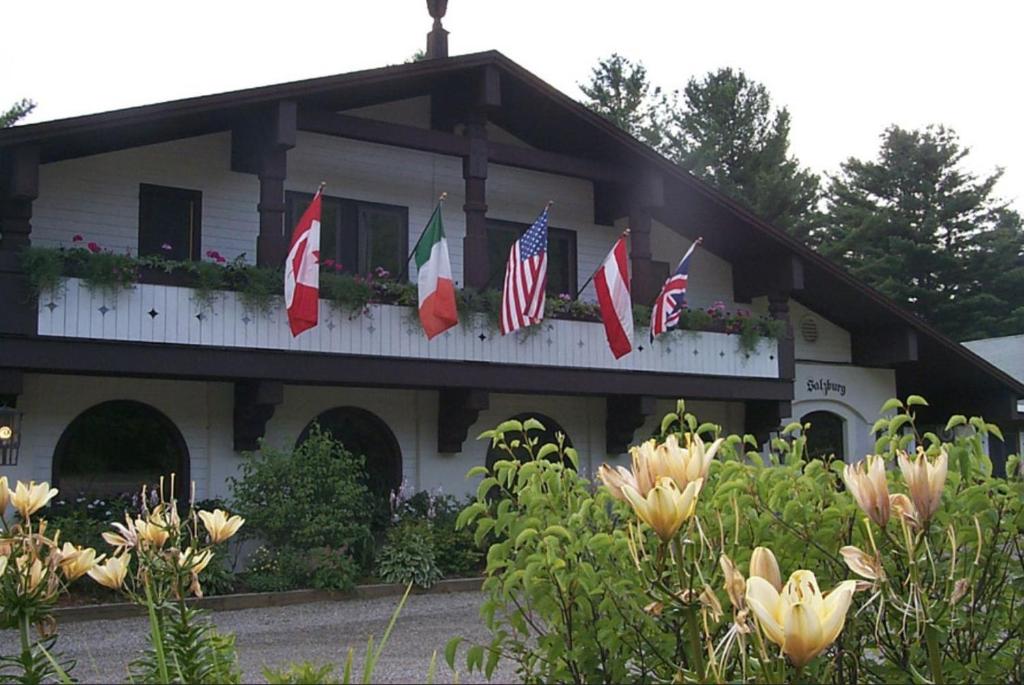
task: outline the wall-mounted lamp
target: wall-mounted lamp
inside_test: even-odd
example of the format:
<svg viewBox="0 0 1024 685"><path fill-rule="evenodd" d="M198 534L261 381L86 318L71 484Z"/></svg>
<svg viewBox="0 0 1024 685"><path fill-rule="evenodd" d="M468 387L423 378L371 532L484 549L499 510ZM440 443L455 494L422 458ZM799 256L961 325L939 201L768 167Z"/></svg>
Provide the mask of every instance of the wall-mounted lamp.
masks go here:
<svg viewBox="0 0 1024 685"><path fill-rule="evenodd" d="M17 465L21 436L22 413L11 407L5 406L0 406L0 465L7 466Z"/></svg>

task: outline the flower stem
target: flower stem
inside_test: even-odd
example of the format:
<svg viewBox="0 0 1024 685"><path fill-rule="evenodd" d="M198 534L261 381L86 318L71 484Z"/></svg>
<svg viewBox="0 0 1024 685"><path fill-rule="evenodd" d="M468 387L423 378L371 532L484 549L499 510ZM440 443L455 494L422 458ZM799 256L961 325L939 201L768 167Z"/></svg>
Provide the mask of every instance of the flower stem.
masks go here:
<svg viewBox="0 0 1024 685"><path fill-rule="evenodd" d="M686 616L688 637L692 654L694 668L698 675L698 682L705 682L705 668L704 657L700 637L700 631L696 607L691 607L686 610Z"/></svg>
<svg viewBox="0 0 1024 685"><path fill-rule="evenodd" d="M146 603L149 617L151 632L151 637L156 657L157 664L162 684L171 682L168 675L166 656L165 656L162 632L157 615L148 579L144 581L144 587L146 595Z"/></svg>
<svg viewBox="0 0 1024 685"><path fill-rule="evenodd" d="M943 685L945 684L938 644L936 637L936 631L933 625L929 625L925 627L925 635L932 681L936 685Z"/></svg>

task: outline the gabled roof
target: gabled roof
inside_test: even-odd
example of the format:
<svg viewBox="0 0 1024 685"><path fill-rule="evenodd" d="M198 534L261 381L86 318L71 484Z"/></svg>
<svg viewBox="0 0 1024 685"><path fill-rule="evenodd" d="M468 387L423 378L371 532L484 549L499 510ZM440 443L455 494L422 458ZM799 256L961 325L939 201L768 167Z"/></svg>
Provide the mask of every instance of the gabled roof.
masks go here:
<svg viewBox="0 0 1024 685"><path fill-rule="evenodd" d="M459 88L463 80L489 67L499 70L502 106L494 114L494 121L538 148L622 165L629 172L657 171L666 181L666 198L671 209L691 215L698 224L681 229L691 235L704 234L707 247L735 265L797 256L803 264L805 288L794 298L848 330L864 333L908 326L917 332L920 363L897 368L899 385L922 394L959 384L970 396L1002 391L1024 398L1024 385L912 314L817 253L678 166L495 50L185 99L27 125L0 130L0 149L27 143L38 145L42 163L161 141L226 130L239 118L259 107L285 99L335 111L427 94L438 87Z"/></svg>

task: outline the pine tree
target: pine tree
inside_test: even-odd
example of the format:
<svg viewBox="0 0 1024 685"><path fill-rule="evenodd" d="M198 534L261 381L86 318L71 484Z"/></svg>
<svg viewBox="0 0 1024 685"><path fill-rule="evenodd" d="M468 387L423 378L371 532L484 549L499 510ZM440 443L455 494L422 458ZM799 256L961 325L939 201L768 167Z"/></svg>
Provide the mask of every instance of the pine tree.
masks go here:
<svg viewBox="0 0 1024 685"><path fill-rule="evenodd" d="M812 236L822 253L841 263L855 275L958 340L1024 332L1024 233L1019 216L993 197L993 189L1002 171L980 178L964 169L963 161L970 151L961 146L955 131L939 126L910 131L892 125L884 132L877 161L847 160L827 188L827 220Z"/></svg>
<svg viewBox="0 0 1024 685"><path fill-rule="evenodd" d="M703 80L690 79L682 94L682 103L673 108L665 134L662 152L693 173L743 204L761 218L804 239L814 219L818 196L818 177L808 170L801 168L797 159L789 153L790 116L785 108L775 109L764 85L750 79L741 71L724 68L707 74Z"/></svg>
<svg viewBox="0 0 1024 685"><path fill-rule="evenodd" d="M636 63L614 52L608 57L600 60L593 69L588 84L578 84L587 99L584 104L593 111L640 140L654 147L658 146L662 140L661 127L658 122L659 110L663 100L660 88L651 86L643 63Z"/></svg>
<svg viewBox="0 0 1024 685"><path fill-rule="evenodd" d="M18 121L33 111L37 104L29 99L23 99L13 104L7 111L0 112L0 128L4 128L12 126Z"/></svg>

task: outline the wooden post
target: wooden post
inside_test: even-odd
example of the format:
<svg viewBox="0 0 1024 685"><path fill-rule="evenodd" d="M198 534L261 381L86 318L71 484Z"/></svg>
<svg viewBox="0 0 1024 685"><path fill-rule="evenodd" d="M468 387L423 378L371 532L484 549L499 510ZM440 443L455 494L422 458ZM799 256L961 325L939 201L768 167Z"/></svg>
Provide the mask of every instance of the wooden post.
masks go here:
<svg viewBox="0 0 1024 685"><path fill-rule="evenodd" d="M38 197L39 179L39 149L35 146L24 146L0 152L0 213L0 249L11 251L19 250L30 244L32 203Z"/></svg>

